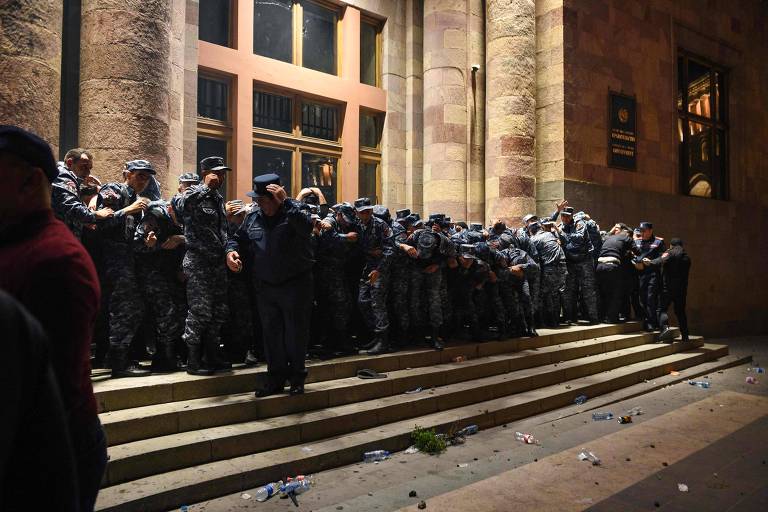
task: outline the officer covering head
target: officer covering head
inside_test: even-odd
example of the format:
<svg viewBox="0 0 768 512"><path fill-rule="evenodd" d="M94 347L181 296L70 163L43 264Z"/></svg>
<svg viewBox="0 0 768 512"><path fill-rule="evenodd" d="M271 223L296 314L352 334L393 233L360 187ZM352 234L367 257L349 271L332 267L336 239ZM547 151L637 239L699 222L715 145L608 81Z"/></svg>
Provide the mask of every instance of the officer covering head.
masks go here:
<svg viewBox="0 0 768 512"><path fill-rule="evenodd" d="M469 230L475 232L482 232L483 228L483 227L482 223L481 223L474 222L469 225Z"/></svg>
<svg viewBox="0 0 768 512"><path fill-rule="evenodd" d="M431 258L437 248L438 242L437 237L430 231L425 231L420 235L417 246L418 256L421 259L427 259Z"/></svg>
<svg viewBox="0 0 768 512"><path fill-rule="evenodd" d="M411 210L409 209L399 209L401 210L396 210L396 220L400 221L411 215Z"/></svg>
<svg viewBox="0 0 768 512"><path fill-rule="evenodd" d="M356 217L354 208L351 204L347 203L343 203L338 206L337 210L338 214L342 217L344 221L351 224L355 222Z"/></svg>
<svg viewBox="0 0 768 512"><path fill-rule="evenodd" d="M391 223L391 215L389 210L386 206L380 205L375 205L373 209L373 215L379 218L387 223Z"/></svg>
<svg viewBox="0 0 768 512"><path fill-rule="evenodd" d="M178 179L180 184L200 184L200 179L199 175L191 172L187 172L180 175Z"/></svg>
<svg viewBox="0 0 768 512"><path fill-rule="evenodd" d="M282 184L280 178L277 174L269 173L254 177L253 180L253 191L246 192L246 196L256 198L266 197L271 198L272 194L267 189L268 186L272 184L278 185Z"/></svg>
<svg viewBox="0 0 768 512"><path fill-rule="evenodd" d="M370 198L365 197L363 198L359 198L354 201L354 206L356 211L360 212L369 210L373 210L373 206L371 202Z"/></svg>
<svg viewBox="0 0 768 512"><path fill-rule="evenodd" d="M561 211L561 215L567 217L573 217L574 213L574 211L573 207L567 206Z"/></svg>
<svg viewBox="0 0 768 512"><path fill-rule="evenodd" d="M538 217L534 214L528 214L524 216L522 220L525 225L532 221L537 221L538 219Z"/></svg>
<svg viewBox="0 0 768 512"><path fill-rule="evenodd" d="M200 161L200 173L203 174L213 171L213 172L222 171L231 171L231 168L225 165L223 158L218 156L210 156L205 158Z"/></svg>

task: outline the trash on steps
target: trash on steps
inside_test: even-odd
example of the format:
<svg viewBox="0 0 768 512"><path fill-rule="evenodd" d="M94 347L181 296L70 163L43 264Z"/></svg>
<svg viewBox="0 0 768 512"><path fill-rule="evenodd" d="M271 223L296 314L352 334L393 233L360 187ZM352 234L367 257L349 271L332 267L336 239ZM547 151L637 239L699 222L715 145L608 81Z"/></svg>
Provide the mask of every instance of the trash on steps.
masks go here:
<svg viewBox="0 0 768 512"><path fill-rule="evenodd" d="M283 480L278 480L280 481L267 484L257 489L255 499L259 502L263 502L269 499L279 492L283 484ZM243 494L241 496L243 499L250 499L250 495ZM246 495L249 497L245 498Z"/></svg>
<svg viewBox="0 0 768 512"><path fill-rule="evenodd" d="M690 380L687 382L691 385L699 387L703 389L707 389L710 388L711 384L709 382L705 381L696 381Z"/></svg>
<svg viewBox="0 0 768 512"><path fill-rule="evenodd" d="M465 357L462 355L461 355L453 358L452 361L456 363L464 362L465 361Z"/></svg>
<svg viewBox="0 0 768 512"><path fill-rule="evenodd" d="M479 430L478 426L474 424L472 424L462 429L455 434L456 436L460 436L464 437L476 434Z"/></svg>
<svg viewBox="0 0 768 512"><path fill-rule="evenodd" d="M618 422L618 423L623 424L633 423L632 422L632 416L628 415L623 416L619 417Z"/></svg>
<svg viewBox="0 0 768 512"><path fill-rule="evenodd" d="M612 412L596 412L591 415L593 416L592 417L593 421L600 421L609 420L613 419L614 416Z"/></svg>
<svg viewBox="0 0 768 512"><path fill-rule="evenodd" d="M420 501L417 507L419 508L417 509L425 509L427 505L426 506L426 502L422 500L423 501Z"/></svg>
<svg viewBox="0 0 768 512"><path fill-rule="evenodd" d="M688 486L686 484L682 483L678 483L677 485L680 492L688 492L689 490Z"/></svg>
<svg viewBox="0 0 768 512"><path fill-rule="evenodd" d="M575 404L580 405L584 404L587 400L587 396L582 394L582 395L577 396L574 401Z"/></svg>
<svg viewBox="0 0 768 512"><path fill-rule="evenodd" d="M242 493L241 495L241 499L248 500L249 500L253 497L250 494L246 493Z"/></svg>
<svg viewBox="0 0 768 512"><path fill-rule="evenodd" d="M593 452L585 450L582 450L578 455L578 460L583 461L587 460L591 462L593 466L597 466L601 464L601 460Z"/></svg>
<svg viewBox="0 0 768 512"><path fill-rule="evenodd" d="M407 394L414 394L419 393L424 390L423 389L422 387L418 387L412 390L408 390L403 393Z"/></svg>
<svg viewBox="0 0 768 512"><path fill-rule="evenodd" d="M297 507L299 506L296 496L310 490L313 484L313 479L311 475L300 480L293 480L281 486L280 491L281 498L290 498L294 505Z"/></svg>
<svg viewBox="0 0 768 512"><path fill-rule="evenodd" d="M758 381L755 377L751 376L747 376L749 377L746 377L746 383L750 384L754 384L758 383Z"/></svg>
<svg viewBox="0 0 768 512"><path fill-rule="evenodd" d="M413 490L412 489L409 493L409 497L417 497L417 491Z"/></svg>
<svg viewBox="0 0 768 512"><path fill-rule="evenodd" d="M532 434L516 431L515 436L516 440L525 444L530 444L539 445L541 444L539 440L535 438Z"/></svg>
<svg viewBox="0 0 768 512"><path fill-rule="evenodd" d="M644 412L641 407L637 406L636 406L626 412L627 415L632 416L638 416L644 414Z"/></svg>
<svg viewBox="0 0 768 512"><path fill-rule="evenodd" d="M413 445L406 449L404 453L407 454L412 454L417 453L421 450L414 445Z"/></svg>
<svg viewBox="0 0 768 512"><path fill-rule="evenodd" d="M363 461L367 463L374 462L379 462L390 458L390 452L385 450L377 450L373 451L365 452L363 456Z"/></svg>
<svg viewBox="0 0 768 512"><path fill-rule="evenodd" d="M362 369L357 372L357 377L361 379L378 379L387 378L387 374L378 373L374 370L370 369Z"/></svg>

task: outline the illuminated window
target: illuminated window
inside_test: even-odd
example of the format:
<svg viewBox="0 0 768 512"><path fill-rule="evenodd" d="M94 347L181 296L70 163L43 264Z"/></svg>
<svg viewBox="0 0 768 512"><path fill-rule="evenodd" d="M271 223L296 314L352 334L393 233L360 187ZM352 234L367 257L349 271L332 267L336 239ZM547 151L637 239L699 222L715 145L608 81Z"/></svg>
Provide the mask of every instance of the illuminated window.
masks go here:
<svg viewBox="0 0 768 512"><path fill-rule="evenodd" d="M728 169L727 152L727 98L726 79L724 70L699 59L681 53L678 58L678 89L677 96L678 118L677 134L679 149L681 190L688 195L720 199L727 199Z"/></svg>

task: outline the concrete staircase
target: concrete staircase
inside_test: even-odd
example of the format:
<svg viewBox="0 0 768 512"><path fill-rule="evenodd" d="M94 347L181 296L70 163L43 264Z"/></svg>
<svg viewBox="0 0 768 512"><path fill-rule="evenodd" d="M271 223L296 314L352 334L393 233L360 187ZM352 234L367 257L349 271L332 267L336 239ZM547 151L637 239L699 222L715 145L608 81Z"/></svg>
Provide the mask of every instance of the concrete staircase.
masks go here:
<svg viewBox="0 0 768 512"><path fill-rule="evenodd" d="M570 404L581 394L593 397L726 356L727 346L704 344L700 339L686 344L654 344L654 335L642 332L636 322L617 325L578 326L540 331L540 337L455 345L441 352L430 350L411 350L375 357L356 356L311 364L305 395L255 398L252 391L261 384L266 368L244 369L211 377L191 377L183 373L98 382L94 384L109 445L109 462L96 510L166 510L246 489L293 474L308 474L361 460L363 452L373 449L401 450L408 446L414 425L448 431L474 423L483 429ZM363 380L356 377L357 371L366 368L387 373L386 379ZM421 387L422 392L406 393Z"/></svg>

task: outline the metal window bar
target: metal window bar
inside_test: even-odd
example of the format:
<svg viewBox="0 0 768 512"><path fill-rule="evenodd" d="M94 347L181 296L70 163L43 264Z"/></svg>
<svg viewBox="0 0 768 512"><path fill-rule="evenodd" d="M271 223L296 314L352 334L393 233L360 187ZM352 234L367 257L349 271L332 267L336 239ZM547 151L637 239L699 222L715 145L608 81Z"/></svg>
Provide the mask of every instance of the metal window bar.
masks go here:
<svg viewBox="0 0 768 512"><path fill-rule="evenodd" d="M215 80L200 77L198 89L198 115L208 118L227 122L228 84Z"/></svg>
<svg viewBox="0 0 768 512"><path fill-rule="evenodd" d="M291 98L262 92L254 92L254 126L278 131L291 132L292 115L291 102Z"/></svg>

